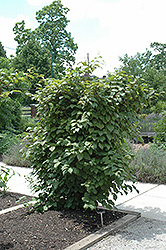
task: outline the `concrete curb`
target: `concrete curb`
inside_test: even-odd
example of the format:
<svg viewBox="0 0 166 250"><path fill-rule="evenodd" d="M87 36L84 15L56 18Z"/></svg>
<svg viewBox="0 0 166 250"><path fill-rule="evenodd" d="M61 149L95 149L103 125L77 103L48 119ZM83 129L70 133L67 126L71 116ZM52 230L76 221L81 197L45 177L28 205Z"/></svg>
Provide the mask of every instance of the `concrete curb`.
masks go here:
<svg viewBox="0 0 166 250"><path fill-rule="evenodd" d="M126 215L117 221L107 226L92 234L79 241L68 247L63 250L84 250L92 246L96 243L100 241L104 238L116 231L122 228L130 223L134 221L138 218L141 217L141 213L137 212L133 212L126 210L119 209L118 211L120 212L127 213L127 215Z"/></svg>

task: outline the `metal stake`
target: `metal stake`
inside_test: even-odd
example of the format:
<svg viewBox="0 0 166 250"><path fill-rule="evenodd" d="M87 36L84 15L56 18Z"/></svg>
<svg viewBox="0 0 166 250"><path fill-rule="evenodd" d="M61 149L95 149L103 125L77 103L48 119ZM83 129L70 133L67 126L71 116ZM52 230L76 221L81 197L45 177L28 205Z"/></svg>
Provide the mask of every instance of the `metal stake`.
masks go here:
<svg viewBox="0 0 166 250"><path fill-rule="evenodd" d="M99 211L96 213L100 214L101 220L101 227L103 227L104 226L103 221L103 213L105 213L104 209L103 211Z"/></svg>

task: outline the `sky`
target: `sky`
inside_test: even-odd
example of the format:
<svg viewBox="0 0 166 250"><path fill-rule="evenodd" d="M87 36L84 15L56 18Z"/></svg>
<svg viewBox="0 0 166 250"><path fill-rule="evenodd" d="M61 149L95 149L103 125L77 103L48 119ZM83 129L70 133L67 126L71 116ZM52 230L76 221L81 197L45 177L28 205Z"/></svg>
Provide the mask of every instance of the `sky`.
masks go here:
<svg viewBox="0 0 166 250"><path fill-rule="evenodd" d="M120 65L119 56L123 57L126 53L130 56L134 55L138 52L142 53L145 52L146 48L150 48L150 43L157 42L162 43L166 43L166 31L165 33L166 19L165 11L166 7L166 0L85 0L81 1L75 0L61 0L62 4L70 9L67 16L70 21L67 30L71 32L74 42L78 44L78 49L76 55L76 62L87 60L87 53L89 53L90 61L100 54L105 62L103 66L103 70L98 71L98 76L106 75L108 71L112 71ZM38 25L35 16L36 11L41 9L45 6L51 4L53 0L0 0L0 40L7 51L7 55L14 54L17 44L14 40L13 28L16 22L19 22L25 19L26 27L27 28L35 29Z"/></svg>

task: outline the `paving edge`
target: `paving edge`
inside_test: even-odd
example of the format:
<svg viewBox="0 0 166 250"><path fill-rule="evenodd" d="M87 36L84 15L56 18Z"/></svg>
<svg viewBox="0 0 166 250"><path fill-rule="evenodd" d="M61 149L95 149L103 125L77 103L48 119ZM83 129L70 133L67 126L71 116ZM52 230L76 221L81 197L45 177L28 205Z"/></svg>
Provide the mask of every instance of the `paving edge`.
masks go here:
<svg viewBox="0 0 166 250"><path fill-rule="evenodd" d="M123 213L127 213L127 215L126 215L117 221L105 227L90 235L77 242L70 246L64 249L65 250L85 250L90 247L94 245L96 243L100 241L104 238L116 231L122 228L142 216L140 212L134 212L126 210L119 209L118 211Z"/></svg>

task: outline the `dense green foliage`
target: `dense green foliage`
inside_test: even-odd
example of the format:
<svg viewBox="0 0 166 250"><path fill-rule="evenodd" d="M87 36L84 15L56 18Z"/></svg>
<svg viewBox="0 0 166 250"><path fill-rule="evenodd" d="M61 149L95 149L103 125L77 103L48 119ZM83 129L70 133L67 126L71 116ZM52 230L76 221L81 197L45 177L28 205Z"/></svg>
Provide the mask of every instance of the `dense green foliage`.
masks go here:
<svg viewBox="0 0 166 250"><path fill-rule="evenodd" d="M0 69L8 69L12 68L12 60L5 57L0 57Z"/></svg>
<svg viewBox="0 0 166 250"><path fill-rule="evenodd" d="M29 73L26 74L22 72L17 72L12 69L13 68L9 69L3 68L5 69L0 69L0 103L1 101L5 102L4 97L6 98L10 98L14 101L19 101L23 106L26 102L28 98L28 94L27 96L28 91L31 87L31 82L29 81L32 81L34 76L33 76Z"/></svg>
<svg viewBox="0 0 166 250"><path fill-rule="evenodd" d="M34 73L42 74L46 77L51 77L50 68L51 70L51 52L53 56L54 69L53 72L56 78L65 73L66 68L70 67L75 61L74 55L77 49L77 44L75 44L70 32L68 32L66 28L69 21L66 17L69 10L62 5L60 0L56 0L49 5L44 7L36 13L36 19L39 25L35 30L25 29L25 22L16 23L14 28L15 40L18 44L16 53L16 57L14 60L13 65L16 69L25 71L33 66Z"/></svg>
<svg viewBox="0 0 166 250"><path fill-rule="evenodd" d="M103 205L109 207L113 206L119 192L126 193L134 187L124 183L125 179L135 180L130 171L129 167L129 160L131 156L126 147L125 138L134 138L136 128L134 121L136 117L136 112L144 106L148 98L146 84L140 79L133 81L123 73L119 73L112 75L107 79L87 78L82 76L93 68L91 65L82 72L81 67L72 72L61 80L47 81L45 88L40 88L36 96L38 103L38 110L40 114L40 120L35 128L28 134L26 139L30 142L26 156L32 161L33 174L37 179L37 183L33 185L35 191L39 191L38 209L45 210L53 206L55 209L82 208L80 207L95 209L99 202Z"/></svg>
<svg viewBox="0 0 166 250"><path fill-rule="evenodd" d="M4 51L4 46L3 48L1 41L0 43L0 69L7 69L11 68L11 60L7 58L6 53L5 49Z"/></svg>
<svg viewBox="0 0 166 250"><path fill-rule="evenodd" d="M7 130L2 130L2 132L0 132L0 156L9 152L7 151L15 145L17 145L21 143L21 140L20 135L16 135L13 131L10 131L6 129Z"/></svg>
<svg viewBox="0 0 166 250"><path fill-rule="evenodd" d="M11 68L10 70L6 69L0 69L0 155L7 152L7 151L11 146L20 142L18 135L18 134L22 133L24 127L21 114L22 114L20 101L22 104L26 98L26 92L30 86L29 80L27 79L31 76L29 75L25 75L24 73L20 72L14 72Z"/></svg>
<svg viewBox="0 0 166 250"><path fill-rule="evenodd" d="M16 129L18 134L20 132L21 124L21 106L19 101L21 93L20 89L23 83L22 82L23 77L21 74L21 80L20 77L17 73L14 73L6 69L1 69L0 72L0 133L4 130L8 130L12 131L12 130L16 131Z"/></svg>
<svg viewBox="0 0 166 250"><path fill-rule="evenodd" d="M144 53L138 53L134 56L128 56L127 54L123 57L124 58L120 57L120 62L121 60L122 64L119 70L123 70L123 71L127 72L128 75L132 75L135 80L136 77L140 77L144 78L145 82L154 89L156 94L154 97L155 97L151 103L151 106L149 106L149 110L147 109L146 108L146 112L155 112L160 113L161 111L166 109L166 99L165 90L166 84L165 86L166 80L166 62L165 57L166 53L165 50L166 44L156 43L152 43L151 46L150 50L147 49Z"/></svg>
<svg viewBox="0 0 166 250"><path fill-rule="evenodd" d="M160 148L165 148L166 150L166 113L164 112L161 119L157 124L155 127L155 132L154 143Z"/></svg>
<svg viewBox="0 0 166 250"><path fill-rule="evenodd" d="M38 41L36 41L34 36L31 35L27 42L21 49L21 51L17 52L17 56L13 59L13 67L20 70L20 71L27 72L29 68L33 70L33 72L40 74L44 74L46 78L47 77L50 77L51 73L51 64L50 53L46 48L42 48Z"/></svg>
<svg viewBox="0 0 166 250"><path fill-rule="evenodd" d="M6 52L3 45L2 46L2 42L0 42L0 57L2 57L6 58Z"/></svg>
<svg viewBox="0 0 166 250"><path fill-rule="evenodd" d="M11 99L13 98L7 97L5 98L0 99L0 132L2 132L4 130L15 131L16 133L20 133L21 127L21 107L20 103L16 100Z"/></svg>

